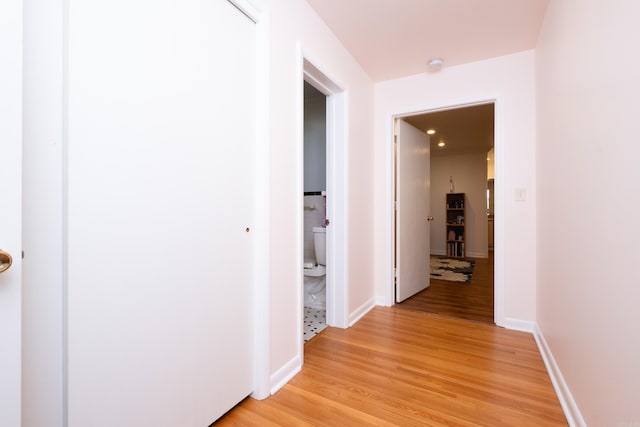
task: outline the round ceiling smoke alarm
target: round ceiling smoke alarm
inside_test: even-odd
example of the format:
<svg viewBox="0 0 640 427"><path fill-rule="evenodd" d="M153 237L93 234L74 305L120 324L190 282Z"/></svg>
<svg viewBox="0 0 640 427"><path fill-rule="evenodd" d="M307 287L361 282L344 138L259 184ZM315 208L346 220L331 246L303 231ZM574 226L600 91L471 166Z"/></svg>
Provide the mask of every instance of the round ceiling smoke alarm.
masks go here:
<svg viewBox="0 0 640 427"><path fill-rule="evenodd" d="M427 63L428 66L430 71L438 71L442 68L444 61L440 58L432 58L434 59L430 59Z"/></svg>

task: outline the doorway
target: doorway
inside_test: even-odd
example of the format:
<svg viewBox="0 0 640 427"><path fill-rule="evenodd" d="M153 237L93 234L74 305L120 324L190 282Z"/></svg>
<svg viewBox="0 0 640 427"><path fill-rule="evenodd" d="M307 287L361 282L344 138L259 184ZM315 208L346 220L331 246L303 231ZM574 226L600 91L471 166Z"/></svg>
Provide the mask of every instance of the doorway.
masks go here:
<svg viewBox="0 0 640 427"><path fill-rule="evenodd" d="M304 160L304 89L307 85L320 92L326 101L325 148L325 185L326 192L324 197L326 225L325 229L326 251L326 325L343 328L349 327L347 276L347 217L346 204L347 184L346 103L345 90L317 66L304 57L300 50L300 63L303 67L300 71L300 110L298 115L300 160L298 174L300 193L298 234L300 243L298 264L300 268L299 286L298 324L300 328L299 354L301 358L303 354L304 318L304 196L305 175Z"/></svg>
<svg viewBox="0 0 640 427"><path fill-rule="evenodd" d="M303 332L304 343L306 343L326 328L326 311L327 307L326 288L326 271L331 269L326 260L326 228L327 224L326 207L326 172L327 168L326 153L326 106L327 96L305 81L304 86L304 146L303 150L304 166L304 202L303 206L304 214L303 271L304 275L303 292L304 325Z"/></svg>
<svg viewBox="0 0 640 427"><path fill-rule="evenodd" d="M450 107L443 109L422 112L404 116L403 120L431 136L430 149L431 183L429 196L431 207L429 218L433 218L430 233L431 260L434 265L439 264L441 258L454 260L461 263L467 262L473 270L468 283L439 279L434 275L431 279L431 286L399 304L397 308L428 312L490 323L494 323L495 299L493 243L492 233L493 217L493 197L490 210L488 202L489 189L493 190L494 177L492 165L488 159L494 153L495 102L482 102L476 104ZM452 193L464 193L465 205L464 232L458 233L455 243L451 243L447 234L451 227L447 218L446 195ZM462 253L451 253L451 246L464 249Z"/></svg>

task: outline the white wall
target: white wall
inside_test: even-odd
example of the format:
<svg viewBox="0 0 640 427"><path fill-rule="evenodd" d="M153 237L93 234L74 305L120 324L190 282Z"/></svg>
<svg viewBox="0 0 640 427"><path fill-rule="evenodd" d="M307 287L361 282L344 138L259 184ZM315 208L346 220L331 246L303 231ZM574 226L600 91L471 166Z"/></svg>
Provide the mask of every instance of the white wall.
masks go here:
<svg viewBox="0 0 640 427"><path fill-rule="evenodd" d="M431 214L434 218L431 227L430 239L431 253L441 255L446 255L446 195L449 191L449 178L453 175L456 193L465 193L465 240L466 256L471 257L484 258L488 256L486 203L487 173L486 152L469 152L431 156L431 190L430 194Z"/></svg>
<svg viewBox="0 0 640 427"><path fill-rule="evenodd" d="M348 301L350 313L370 303L374 294L373 283L373 158L371 147L373 139L373 86L370 79L306 2L289 0L264 0L270 21L269 50L270 130L269 135L271 147L270 216L271 349L270 360L274 383L284 378L300 363L302 336L298 334L299 327L296 313L301 303L300 295L302 283L301 247L302 239L300 235L303 203L301 130L298 125L302 99L302 67L299 54L299 45L311 62L330 78L346 90L348 123L346 139L348 147L348 187L347 191L348 233Z"/></svg>
<svg viewBox="0 0 640 427"><path fill-rule="evenodd" d="M640 335L637 330L640 323L640 286L635 266L640 265L640 226L637 220L637 210L640 205L640 155L638 110L640 59L636 53L639 37L640 3L622 0L568 0L549 3L536 54L537 112L538 241L537 320L566 382L587 424L592 426L640 424Z"/></svg>
<svg viewBox="0 0 640 427"><path fill-rule="evenodd" d="M496 301L497 322L501 318L531 321L535 319L535 260L536 256L535 245L535 119L534 96L534 51L527 51L511 55L449 68L445 67L438 74L426 73L376 84L375 143L375 171L374 186L376 190L375 209L376 215L375 260L376 294L382 297L387 293L391 275L387 268L391 254L391 235L387 233L390 214L390 190L391 172L390 153L391 115L422 111L483 100L496 99L496 115L498 125L496 129L497 175L496 249L495 256L497 286L501 280L504 284L504 302ZM513 199L516 187L526 188L527 200L519 203Z"/></svg>

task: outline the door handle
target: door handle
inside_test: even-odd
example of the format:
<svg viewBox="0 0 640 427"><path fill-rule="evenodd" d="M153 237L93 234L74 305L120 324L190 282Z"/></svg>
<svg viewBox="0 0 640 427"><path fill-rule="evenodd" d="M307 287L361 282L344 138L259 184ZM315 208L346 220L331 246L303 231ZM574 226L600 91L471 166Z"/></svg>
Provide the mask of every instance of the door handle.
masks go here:
<svg viewBox="0 0 640 427"><path fill-rule="evenodd" d="M427 219L427 221L432 221L434 220L433 216L428 216Z"/></svg>
<svg viewBox="0 0 640 427"><path fill-rule="evenodd" d="M10 254L0 249L0 273L4 272L10 268L12 264L12 258Z"/></svg>

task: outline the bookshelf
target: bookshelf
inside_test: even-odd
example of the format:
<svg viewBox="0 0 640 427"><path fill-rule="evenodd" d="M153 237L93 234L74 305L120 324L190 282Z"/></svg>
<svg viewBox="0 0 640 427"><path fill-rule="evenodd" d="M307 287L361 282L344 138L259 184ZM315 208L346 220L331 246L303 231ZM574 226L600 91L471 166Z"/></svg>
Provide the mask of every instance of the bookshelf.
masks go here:
<svg viewBox="0 0 640 427"><path fill-rule="evenodd" d="M446 193L446 237L447 241L446 250L446 255L450 257L459 258L465 257L465 193Z"/></svg>

